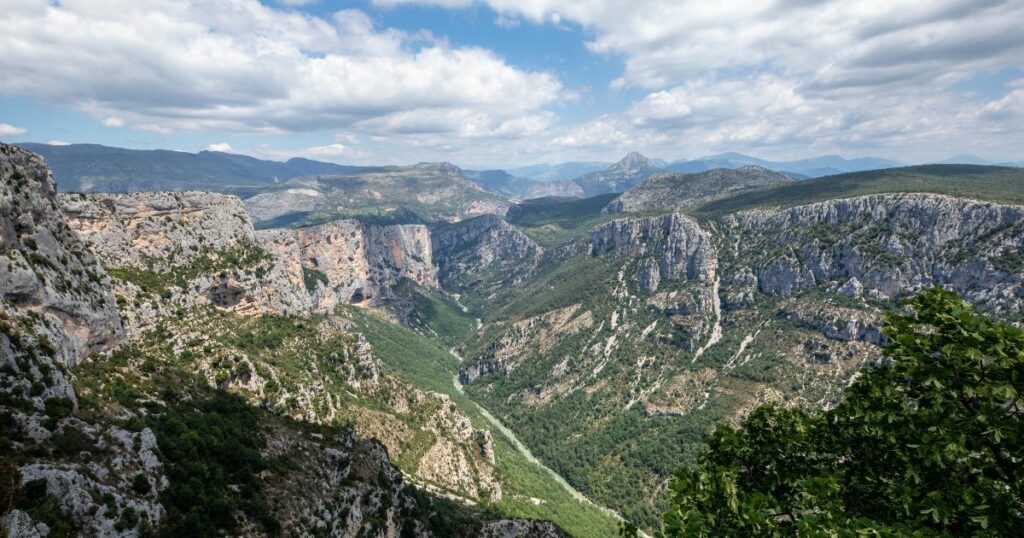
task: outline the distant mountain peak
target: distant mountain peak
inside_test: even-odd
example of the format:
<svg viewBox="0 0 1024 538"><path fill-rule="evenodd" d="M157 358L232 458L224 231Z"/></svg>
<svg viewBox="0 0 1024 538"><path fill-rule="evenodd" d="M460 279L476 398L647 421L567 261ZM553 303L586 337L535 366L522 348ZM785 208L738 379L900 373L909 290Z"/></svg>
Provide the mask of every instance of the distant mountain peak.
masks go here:
<svg viewBox="0 0 1024 538"><path fill-rule="evenodd" d="M420 162L415 165L414 168L435 170L439 173L447 175L462 175L463 172L461 168L449 162Z"/></svg>
<svg viewBox="0 0 1024 538"><path fill-rule="evenodd" d="M653 167L652 161L640 153L635 151L631 151L623 158L611 166L610 169L613 170L630 171Z"/></svg>

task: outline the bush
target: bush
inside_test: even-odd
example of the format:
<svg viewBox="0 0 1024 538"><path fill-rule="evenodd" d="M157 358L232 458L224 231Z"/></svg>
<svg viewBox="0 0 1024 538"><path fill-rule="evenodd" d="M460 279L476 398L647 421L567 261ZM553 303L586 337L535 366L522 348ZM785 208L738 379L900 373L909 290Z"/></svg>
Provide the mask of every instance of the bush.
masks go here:
<svg viewBox="0 0 1024 538"><path fill-rule="evenodd" d="M151 424L159 444L170 485L160 494L160 501L168 511L167 524L160 530L163 536L211 536L236 530L235 514L240 511L263 523L264 530L271 531L277 528L261 495L261 483L258 474L267 467L259 451L263 447L257 411L239 397L223 391L216 391L208 400L198 403L195 408L174 408Z"/></svg>
<svg viewBox="0 0 1024 538"><path fill-rule="evenodd" d="M135 476L132 481L131 486L132 491L140 495L146 495L150 493L152 489L152 487L148 479L145 475L140 473Z"/></svg>
<svg viewBox="0 0 1024 538"><path fill-rule="evenodd" d="M869 369L847 390L844 401L832 410L812 413L766 406L754 411L738 430L721 426L708 440L708 451L699 458L699 464L680 471L669 487L671 509L663 518L667 536L757 535L872 536L951 535L1024 536L1024 411L1019 398L1024 389L1024 332L984 318L950 292L932 288L910 301L911 313L889 315L885 330L889 340L884 352L889 364Z"/></svg>

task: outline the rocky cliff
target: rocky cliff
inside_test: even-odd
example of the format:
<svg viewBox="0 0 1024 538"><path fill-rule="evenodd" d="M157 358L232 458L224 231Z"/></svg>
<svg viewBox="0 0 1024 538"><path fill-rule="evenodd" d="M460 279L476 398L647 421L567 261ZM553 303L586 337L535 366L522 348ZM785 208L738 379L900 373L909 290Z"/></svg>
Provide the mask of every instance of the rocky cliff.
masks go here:
<svg viewBox="0 0 1024 538"><path fill-rule="evenodd" d="M126 194L91 194L73 193L60 195L59 200L64 217L75 232L89 243L90 247L108 267L145 267L157 271L164 271L173 266L182 265L207 253L222 251L242 241L253 241L253 223L238 197L202 192L149 192Z"/></svg>
<svg viewBox="0 0 1024 538"><path fill-rule="evenodd" d="M529 277L536 268L544 250L525 234L495 215L485 215L456 223L436 225L430 229L434 260L437 265L440 282L448 289L461 290L466 288L486 286L492 287L512 285Z"/></svg>
<svg viewBox="0 0 1024 538"><path fill-rule="evenodd" d="M2 434L0 466L7 503L0 513L0 528L13 536L46 536L56 521L35 519L32 502L49 502L77 527L94 535L115 535L117 518L126 511L158 523L165 513L154 497L164 481L161 464L153 452L155 445L152 430L128 431L112 423L96 423L69 416L80 406L70 370L91 354L109 352L125 338L108 275L84 243L72 232L59 211L53 178L39 157L5 144L0 144L0 249L5 253L0 259L0 419ZM132 475L146 481L153 494L132 491L129 485ZM87 459L75 450L79 447L90 449ZM101 498L109 499L102 507L95 500Z"/></svg>
<svg viewBox="0 0 1024 538"><path fill-rule="evenodd" d="M109 349L123 337L123 330L110 287L110 279L85 244L79 240L60 215L54 181L41 158L12 146L0 144L0 250L4 251L0 259L0 309L4 317L4 324L13 333L0 333L0 349L5 360L11 360L28 346L40 346L62 365L71 366L88 354ZM15 329L21 337L12 336Z"/></svg>
<svg viewBox="0 0 1024 538"><path fill-rule="evenodd" d="M927 194L886 194L828 201L781 210L747 211L698 222L679 213L614 220L591 230L584 252L566 246L564 257L548 256L544 271L518 285L517 289L489 300L497 314L461 350L468 359L460 371L466 391L508 422L541 457L576 477L583 490L635 520L656 524L650 498L641 498L636 491L653 491L668 478L664 470L687 462L715 423L736 424L761 403L808 408L832 406L863 367L881 359L883 314L923 287L938 285L954 289L988 312L1017 324L1024 323L1024 208ZM652 465L649 453L668 446L679 451ZM607 476L622 477L623 487L609 486Z"/></svg>
<svg viewBox="0 0 1024 538"><path fill-rule="evenodd" d="M892 194L828 201L781 211L754 211L733 215L722 219L722 241L731 266L738 271L751 270L760 292L784 297L819 286L833 289L851 297L895 298L932 285L946 286L964 295L967 299L1004 316L1019 316L1024 310L1024 276L1019 255L1024 246L1024 208L925 194Z"/></svg>
<svg viewBox="0 0 1024 538"><path fill-rule="evenodd" d="M283 275L292 288L305 289L311 294L313 311L329 312L338 304L377 305L391 294L391 289L403 279L407 279L422 287L432 288L437 286L437 272L433 264L431 236L427 228L421 225L399 225L379 226L348 220L305 228L265 230L256 233L257 242L275 256L273 275Z"/></svg>
<svg viewBox="0 0 1024 538"><path fill-rule="evenodd" d="M637 219L621 219L610 222L592 231L590 237L590 252L592 256L600 256L610 252L614 257L630 255L638 259L634 279L645 292L656 292L660 281L694 279L713 280L717 263L711 238L696 222L677 213L662 216Z"/></svg>
<svg viewBox="0 0 1024 538"><path fill-rule="evenodd" d="M126 307L122 310L131 333L137 336L175 308L212 305L245 314L283 313L296 315L329 312L338 304L378 305L403 278L425 287L437 286L428 229L417 225L373 225L344 220L307 228L254 231L252 222L238 197L211 193L186 192L182 193L70 194L60 196L61 207L70 225L117 278L114 284Z"/></svg>
<svg viewBox="0 0 1024 538"><path fill-rule="evenodd" d="M143 536L168 528L202 533L219 528L244 535L430 536L449 533L496 536L561 535L553 524L492 518L471 507L477 501L502 499L490 431L476 428L448 396L421 389L383 370L369 343L343 315L293 316L327 310L327 290L348 302L371 304L400 279L436 286L429 233L425 227L373 226L345 221L268 240L264 249L238 199L201 193L151 193L135 195L66 195L58 202L52 180L40 158L0 144L0 237L5 255L0 262L0 418L0 479L4 484L0 532L12 536ZM456 519L434 493L467 504ZM117 309L131 316L126 335ZM410 480L432 493L412 490ZM357 431L382 441L359 439ZM395 455L407 478L391 461Z"/></svg>

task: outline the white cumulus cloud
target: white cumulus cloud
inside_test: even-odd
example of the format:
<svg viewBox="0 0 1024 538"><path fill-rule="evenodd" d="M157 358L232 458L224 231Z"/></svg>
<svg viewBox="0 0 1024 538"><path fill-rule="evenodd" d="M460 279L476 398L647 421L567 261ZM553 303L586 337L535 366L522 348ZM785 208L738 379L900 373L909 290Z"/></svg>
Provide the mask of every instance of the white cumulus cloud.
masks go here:
<svg viewBox="0 0 1024 538"><path fill-rule="evenodd" d="M16 136L23 135L27 133L27 129L19 127L4 123L0 123L0 136Z"/></svg>
<svg viewBox="0 0 1024 538"><path fill-rule="evenodd" d="M326 18L272 8L253 0L212 0L196 4L168 0L107 0L100 2L69 1L56 4L47 0L4 1L4 17L0 18L0 94L32 97L47 102L73 106L96 115L106 127L126 125L156 132L192 130L281 133L347 127L363 122L370 128L431 132L445 131L458 136L489 135L520 116L541 114L543 108L564 98L562 85L554 74L517 68L486 48L451 47L426 32L412 33L376 28L366 13L346 9ZM412 125L404 117L422 111L439 122ZM449 121L452 116L474 117L479 126L470 130Z"/></svg>

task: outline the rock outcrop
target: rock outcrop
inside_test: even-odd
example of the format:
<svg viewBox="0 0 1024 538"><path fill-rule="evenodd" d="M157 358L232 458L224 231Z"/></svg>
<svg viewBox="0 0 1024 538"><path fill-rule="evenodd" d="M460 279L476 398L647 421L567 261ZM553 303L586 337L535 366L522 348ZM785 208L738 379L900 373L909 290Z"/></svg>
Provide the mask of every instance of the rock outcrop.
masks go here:
<svg viewBox="0 0 1024 538"><path fill-rule="evenodd" d="M253 241L253 228L252 221L240 200L235 196L193 191L189 192L155 192L120 194L91 194L73 193L60 195L59 200L64 215L72 229L89 244L107 267L143 267L158 271L184 264L209 252L217 252L231 247L241 241Z"/></svg>
<svg viewBox="0 0 1024 538"><path fill-rule="evenodd" d="M11 501L0 509L0 534L14 536L77 535L127 537L150 535L175 512L161 494L181 478L180 462L170 456L176 443L190 444L188 419L160 422L173 412L192 413L212 397L230 425L216 435L247 437L238 449L260 448L237 462L202 462L218 472L256 473L224 491L205 490L205 495L248 498L226 525L244 536L279 531L285 535L433 536L439 533L432 493L414 492L388 454L392 449L427 489L466 503L501 500L491 433L476 427L448 396L421 389L384 370L365 337L344 316L273 316L328 311L339 301L371 305L402 279L428 288L438 285L429 232L425 226L374 226L345 220L309 229L256 233L237 198L203 193L148 193L133 195L63 195L59 204L52 179L39 157L0 144L0 364L0 424L3 428L0 473ZM555 525L521 520L493 520L475 511L452 523L460 534L498 536L560 536ZM381 441L361 439L342 422L360 424L367 416L383 438L402 430L412 435ZM251 397L253 408L230 409L236 396ZM133 316L126 336L117 308ZM131 348L103 355L128 338ZM74 386L68 369L77 365ZM79 409L76 390L84 396Z"/></svg>
<svg viewBox="0 0 1024 538"><path fill-rule="evenodd" d="M713 280L717 264L714 247L709 236L696 222L677 213L672 213L665 216L615 220L593 230L590 236L590 252L594 257L610 253L615 256L631 256L638 259L634 280L640 288L649 293L657 291L660 281L694 279Z"/></svg>
<svg viewBox="0 0 1024 538"><path fill-rule="evenodd" d="M34 343L44 348L43 356L70 367L90 353L112 349L123 336L122 324L117 312L109 278L88 248L67 225L58 208L54 180L41 158L12 146L0 144L0 252L0 308L6 329L0 335L0 357L11 362L18 353Z"/></svg>
<svg viewBox="0 0 1024 538"><path fill-rule="evenodd" d="M306 228L265 230L257 232L257 242L276 256L275 268L286 274L289 285L307 289L313 296L313 311L329 312L338 304L376 305L391 294L391 288L405 278L424 288L437 287L437 272L433 265L431 237L428 229L421 225L397 225L381 226L346 220Z"/></svg>
<svg viewBox="0 0 1024 538"><path fill-rule="evenodd" d="M756 277L759 292L785 297L818 286L856 297L891 298L915 292L923 287L939 285L953 289L969 300L1002 315L1018 315L1024 311L1024 272L1018 259L1024 246L1024 207L972 201L931 194L890 194L829 201L778 211L751 211L723 218L724 244L736 246L729 263L738 271L750 270Z"/></svg>
<svg viewBox="0 0 1024 538"><path fill-rule="evenodd" d="M132 308L124 308L130 331L134 336L152 326L156 319L178 308L210 304L245 314L279 313L296 315L332 311L337 304L377 305L400 280L407 279L423 287L437 287L437 279L431 256L431 244L428 228L418 225L371 225L348 219L306 228L256 231L244 206L237 197L203 192L91 194L64 194L59 199L69 224L120 278L116 283L117 291Z"/></svg>
<svg viewBox="0 0 1024 538"><path fill-rule="evenodd" d="M593 196L605 193L622 192L632 187L648 176L659 170L650 159L636 152L630 152L624 158L610 166L608 169L587 174L573 180L583 191L585 196Z"/></svg>
<svg viewBox="0 0 1024 538"><path fill-rule="evenodd" d="M456 223L433 226L431 230L433 257L441 284L453 288L463 288L487 277L484 273L490 273L492 284L513 285L530 276L536 268L544 250L525 234L495 215L485 215Z"/></svg>

